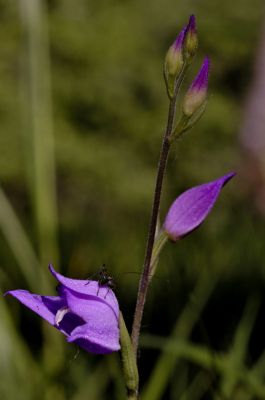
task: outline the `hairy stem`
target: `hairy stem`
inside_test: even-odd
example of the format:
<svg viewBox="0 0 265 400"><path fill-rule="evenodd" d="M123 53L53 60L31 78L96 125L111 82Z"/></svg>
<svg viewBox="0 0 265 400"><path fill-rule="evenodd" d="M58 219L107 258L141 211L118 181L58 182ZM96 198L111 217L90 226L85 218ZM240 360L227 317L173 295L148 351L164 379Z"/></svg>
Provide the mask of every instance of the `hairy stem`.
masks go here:
<svg viewBox="0 0 265 400"><path fill-rule="evenodd" d="M150 281L151 263L152 255L154 244L157 220L159 212L161 195L165 171L170 148L170 137L173 131L177 96L184 75L185 69L184 67L176 83L174 95L170 101L168 115L167 125L162 144L158 166L156 180L152 209L147 241L143 271L140 280L136 305L132 330L132 336L131 334L132 343L135 355L137 355L138 346L141 324L146 297Z"/></svg>

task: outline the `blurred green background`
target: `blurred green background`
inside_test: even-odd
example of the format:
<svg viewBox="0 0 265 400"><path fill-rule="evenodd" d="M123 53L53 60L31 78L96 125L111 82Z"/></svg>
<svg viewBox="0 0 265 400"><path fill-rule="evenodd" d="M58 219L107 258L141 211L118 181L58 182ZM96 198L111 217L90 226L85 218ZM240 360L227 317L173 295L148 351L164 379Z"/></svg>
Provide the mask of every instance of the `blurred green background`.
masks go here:
<svg viewBox="0 0 265 400"><path fill-rule="evenodd" d="M167 399L231 399L236 400L265 399L265 357L263 353L265 332L265 276L264 217L256 207L244 174L244 159L239 143L240 130L244 116L245 99L253 78L253 69L261 33L264 1L260 0L155 0L151 1L129 0L46 0L0 0L0 291L22 288L38 293L55 294L55 283L48 279L47 263L69 276L84 279L95 273L104 262L117 282L117 295L128 326L132 321L140 271L143 260L156 168L168 105L162 74L165 52L192 12L197 18L200 44L198 54L183 85L187 88L206 54L212 61L208 106L204 117L171 153L161 206L162 219L174 198L185 189L214 179L232 170L238 170L238 175L224 190L212 214L202 227L177 245L168 245L163 253L158 270L150 291L144 317L140 367L144 400ZM104 357L87 354L71 345L66 346L64 337L12 299L6 298L0 301L0 400L70 399L75 400L125 399L118 355Z"/></svg>

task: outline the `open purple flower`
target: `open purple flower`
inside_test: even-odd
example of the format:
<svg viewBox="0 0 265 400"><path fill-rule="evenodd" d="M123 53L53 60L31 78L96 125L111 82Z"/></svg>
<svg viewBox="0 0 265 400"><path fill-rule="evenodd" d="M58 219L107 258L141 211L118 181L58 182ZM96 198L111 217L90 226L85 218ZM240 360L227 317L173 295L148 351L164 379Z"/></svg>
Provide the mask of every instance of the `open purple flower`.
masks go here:
<svg viewBox="0 0 265 400"><path fill-rule="evenodd" d="M97 281L80 280L67 278L56 272L50 264L49 269L59 283L58 290L59 296L43 296L31 293L25 290L15 290L5 293L11 295L17 299L23 304L39 315L64 334L67 338L67 342L73 342L87 351L92 353L101 354L111 353L120 349L119 340L119 306L115 295L109 287L100 285Z"/></svg>
<svg viewBox="0 0 265 400"><path fill-rule="evenodd" d="M187 235L199 226L203 222L210 212L214 205L223 187L236 173L232 172L213 181L190 189L181 194L172 204L166 217L163 227L165 232L171 240L176 241Z"/></svg>

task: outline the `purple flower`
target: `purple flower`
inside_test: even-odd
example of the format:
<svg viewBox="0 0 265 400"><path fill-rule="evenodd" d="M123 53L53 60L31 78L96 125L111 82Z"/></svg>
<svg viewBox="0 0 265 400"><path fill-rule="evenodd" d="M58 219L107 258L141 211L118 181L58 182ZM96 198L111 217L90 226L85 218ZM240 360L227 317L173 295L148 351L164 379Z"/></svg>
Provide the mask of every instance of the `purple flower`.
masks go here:
<svg viewBox="0 0 265 400"><path fill-rule="evenodd" d="M64 334L67 338L67 342L73 342L87 351L92 353L101 354L107 354L120 349L119 340L119 328L118 324L119 316L119 306L115 294L106 286L101 286L97 281L93 281L72 279L65 277L56 272L50 264L49 267L50 271L59 283L58 292L59 296L43 296L31 293L25 290L15 290L5 293L11 295L17 299L23 304L39 315Z"/></svg>
<svg viewBox="0 0 265 400"><path fill-rule="evenodd" d="M203 222L210 212L214 205L223 187L236 173L232 172L213 181L190 189L181 194L172 204L166 217L163 227L165 232L171 240L176 241L187 235L199 226Z"/></svg>
<svg viewBox="0 0 265 400"><path fill-rule="evenodd" d="M180 75L183 70L185 60L189 63L190 62L195 53L197 46L198 42L196 30L196 25L195 16L191 14L188 25L183 28L178 35L174 42L169 48L165 58L164 72L168 94L171 99L174 95L175 81Z"/></svg>
<svg viewBox="0 0 265 400"><path fill-rule="evenodd" d="M198 74L192 83L188 91L185 96L183 104L183 111L185 115L190 116L196 112L203 104L206 100L208 88L208 79L209 75L210 63L208 57L206 57Z"/></svg>

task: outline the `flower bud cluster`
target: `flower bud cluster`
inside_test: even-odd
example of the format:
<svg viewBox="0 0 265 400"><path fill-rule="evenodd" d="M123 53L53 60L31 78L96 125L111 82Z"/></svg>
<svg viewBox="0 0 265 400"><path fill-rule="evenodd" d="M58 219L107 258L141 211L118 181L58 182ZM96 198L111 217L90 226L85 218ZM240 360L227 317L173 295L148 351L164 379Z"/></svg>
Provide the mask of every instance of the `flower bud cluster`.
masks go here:
<svg viewBox="0 0 265 400"><path fill-rule="evenodd" d="M166 55L165 62L165 76L169 97L173 97L174 93L174 89L176 80L182 72L185 63L190 63L196 51L198 43L196 28L195 16L191 14L188 25L183 28L172 45L170 47Z"/></svg>
<svg viewBox="0 0 265 400"><path fill-rule="evenodd" d="M187 26L182 29L175 41L170 47L167 53L165 61L165 76L168 94L171 99L175 96L176 83L185 70L191 63L195 55L198 45L198 40L195 16L191 14ZM210 62L208 58L206 57L198 74L192 83L184 98L182 110L185 118L189 119L197 115L201 115L200 111L205 105L207 99L208 81ZM193 121L196 122L197 118Z"/></svg>

